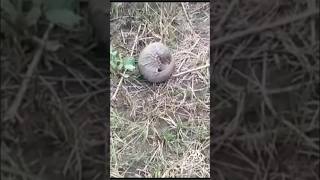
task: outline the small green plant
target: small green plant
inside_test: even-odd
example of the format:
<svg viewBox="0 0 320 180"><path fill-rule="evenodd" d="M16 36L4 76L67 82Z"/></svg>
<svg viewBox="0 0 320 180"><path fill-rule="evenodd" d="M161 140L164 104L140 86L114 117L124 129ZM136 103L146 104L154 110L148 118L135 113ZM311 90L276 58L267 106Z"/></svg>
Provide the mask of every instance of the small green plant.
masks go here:
<svg viewBox="0 0 320 180"><path fill-rule="evenodd" d="M169 143L172 143L176 138L176 136L170 132L169 131L165 131L165 133L163 135L164 139Z"/></svg>
<svg viewBox="0 0 320 180"><path fill-rule="evenodd" d="M115 50L111 48L110 55L111 62L110 60L111 70L115 73L124 72L124 73L125 77L129 77L128 76L125 72L130 71L134 71L136 67L135 60L133 57L128 57L122 58L122 55Z"/></svg>

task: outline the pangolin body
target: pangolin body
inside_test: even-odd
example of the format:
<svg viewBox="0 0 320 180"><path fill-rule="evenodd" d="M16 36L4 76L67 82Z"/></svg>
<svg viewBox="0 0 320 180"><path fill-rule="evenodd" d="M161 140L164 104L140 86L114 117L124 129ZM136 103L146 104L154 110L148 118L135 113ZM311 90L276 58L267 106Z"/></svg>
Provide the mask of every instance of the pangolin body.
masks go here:
<svg viewBox="0 0 320 180"><path fill-rule="evenodd" d="M150 82L156 83L161 82L168 80L171 76L174 70L175 66L174 60L172 58L171 53L169 48L163 44L159 42L155 42L150 44L142 50L138 60L138 65L140 72L143 76L144 78Z"/></svg>

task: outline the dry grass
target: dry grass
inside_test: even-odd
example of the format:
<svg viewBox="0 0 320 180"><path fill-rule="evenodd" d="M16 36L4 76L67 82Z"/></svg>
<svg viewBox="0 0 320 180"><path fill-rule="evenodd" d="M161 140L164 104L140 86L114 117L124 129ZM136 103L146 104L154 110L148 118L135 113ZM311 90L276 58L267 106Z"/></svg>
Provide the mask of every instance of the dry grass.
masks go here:
<svg viewBox="0 0 320 180"><path fill-rule="evenodd" d="M211 152L212 170L215 179L271 179L275 180L282 179L288 180L297 179L319 179L319 94L319 22L317 18L319 11L319 1L308 1L286 0L281 1L232 0L228 1L216 1L211 10L213 37L211 42L213 46L212 53L214 81L214 90L211 95L215 99L211 111L213 118L210 130L214 133L211 137L212 141Z"/></svg>
<svg viewBox="0 0 320 180"><path fill-rule="evenodd" d="M173 77L168 82L154 85L146 82L140 78L138 71L131 73L129 78L124 78L123 82L119 84L120 78L117 74L111 74L111 95L115 94L115 90L119 85L119 90L116 95L116 99L111 102L111 176L116 177L209 177L209 73L209 3L112 3L111 16L111 45L125 56L133 55L136 59L144 46L155 41L162 41L172 49L174 58L177 64L175 75L202 66L202 68Z"/></svg>
<svg viewBox="0 0 320 180"><path fill-rule="evenodd" d="M104 152L105 142L104 136L105 132L105 110L108 103L105 99L106 83L105 69L100 65L106 61L99 61L93 51L87 51L93 42L86 20L81 27L75 27L72 32L55 25L52 29L52 24L42 17L32 26L27 28L22 26L23 31L14 31L10 21L5 21L4 16L1 17L1 130L1 179L35 179L97 179L105 176L105 156ZM86 19L86 4L83 4L81 14ZM51 49L43 43L42 38L51 44ZM31 1L23 1L24 5L32 7ZM56 42L62 47L57 49L52 48ZM17 3L22 3L22 1L10 1ZM4 13L2 7L1 8L1 16Z"/></svg>
<svg viewBox="0 0 320 180"><path fill-rule="evenodd" d="M273 0L267 1L247 0L214 1L210 10L212 27L211 42L212 74L210 84L212 88L210 105L211 163L210 175L216 180L232 179L251 180L319 180L319 114L320 110L319 71L319 0ZM18 25L18 31L13 31L12 27L1 18L1 56L1 179L60 179L103 179L106 173L105 134L109 128L105 112L109 110L106 84L105 59L96 59L96 52L91 51L93 41L86 18L86 0L81 1L81 14L85 16L82 24L71 31L55 26L49 33L49 42L58 42L64 47L57 50L43 50L40 62L36 55L44 45L41 40L49 25L45 18L40 18L37 23L28 28ZM136 70L119 84L121 77L119 73L111 75L111 94L116 97L111 104L112 139L111 150L111 175L115 177L131 176L158 177L168 176L187 177L209 177L209 100L208 49L209 43L208 4L185 3L184 8L179 4L131 4L124 3L112 7L111 27L112 45L124 55L136 57L142 48L151 41L163 40L171 48L178 63L176 75L166 83L155 85L145 82ZM115 94L116 87L120 90Z"/></svg>

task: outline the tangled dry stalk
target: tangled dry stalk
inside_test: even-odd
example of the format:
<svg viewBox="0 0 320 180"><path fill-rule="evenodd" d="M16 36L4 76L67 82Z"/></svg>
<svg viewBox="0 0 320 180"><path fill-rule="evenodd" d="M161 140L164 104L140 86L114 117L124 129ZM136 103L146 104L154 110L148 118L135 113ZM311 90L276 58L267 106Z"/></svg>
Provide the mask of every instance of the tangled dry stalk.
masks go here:
<svg viewBox="0 0 320 180"><path fill-rule="evenodd" d="M211 155L212 167L211 171L214 179L319 179L319 153L319 129L319 112L319 24L316 20L319 14L318 1L301 1L291 0L279 1L232 0L228 1L216 1L211 10L211 20L213 35L211 57L213 61L214 91L210 94L215 99L211 107L212 118L211 129Z"/></svg>

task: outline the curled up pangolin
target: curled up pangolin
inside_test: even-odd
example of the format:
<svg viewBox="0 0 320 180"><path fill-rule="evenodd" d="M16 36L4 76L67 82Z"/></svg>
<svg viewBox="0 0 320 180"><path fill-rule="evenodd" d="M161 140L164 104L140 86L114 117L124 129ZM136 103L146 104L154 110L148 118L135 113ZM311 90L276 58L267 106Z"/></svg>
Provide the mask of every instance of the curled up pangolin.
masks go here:
<svg viewBox="0 0 320 180"><path fill-rule="evenodd" d="M171 53L169 48L163 44L159 42L155 42L150 44L143 49L139 57L138 61L138 65L140 73L142 74L144 78L150 82L156 83L161 82L168 80L171 76L175 68L175 64L173 59L172 58Z"/></svg>

